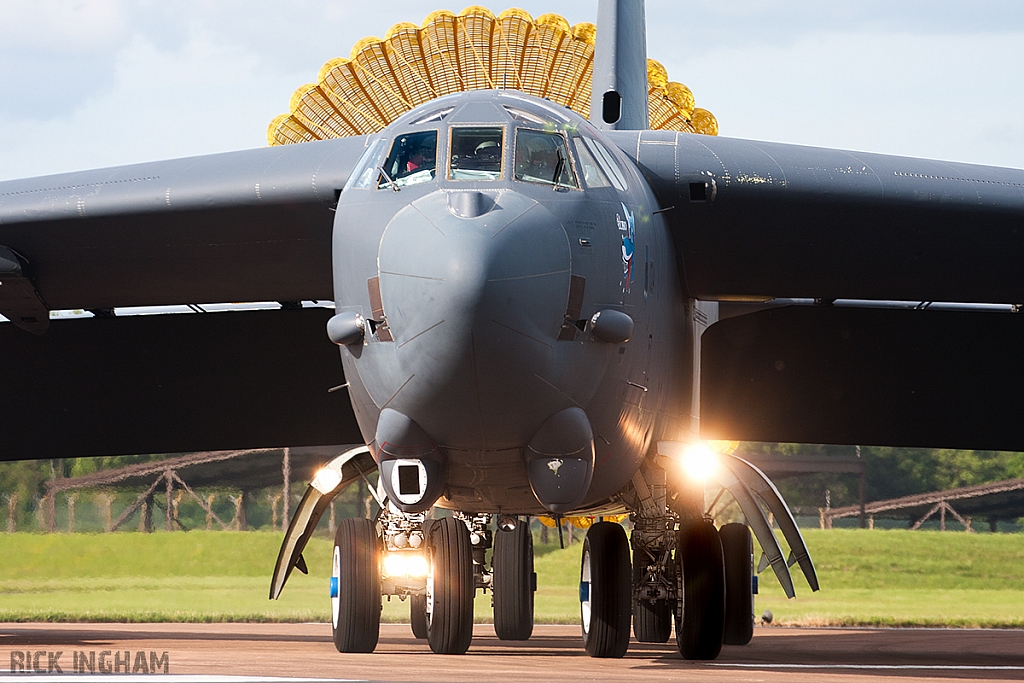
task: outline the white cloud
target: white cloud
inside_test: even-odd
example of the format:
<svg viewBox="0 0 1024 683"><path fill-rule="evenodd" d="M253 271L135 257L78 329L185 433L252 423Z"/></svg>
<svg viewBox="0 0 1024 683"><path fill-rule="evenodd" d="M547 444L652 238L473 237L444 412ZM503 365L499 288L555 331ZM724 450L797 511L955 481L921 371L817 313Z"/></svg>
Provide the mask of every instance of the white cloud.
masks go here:
<svg viewBox="0 0 1024 683"><path fill-rule="evenodd" d="M276 75L268 80L257 55L219 44L212 35L196 34L177 51L164 52L142 37L137 37L117 55L115 87L81 103L72 114L51 119L0 119L0 127L19 132L5 143L4 166L17 169L18 175L32 175L49 172L128 163L137 161L215 152L264 145L266 126L274 115L287 107L287 98L280 95L289 91L301 74Z"/></svg>
<svg viewBox="0 0 1024 683"><path fill-rule="evenodd" d="M888 153L1019 166L1024 165L1024 120L1018 113L1024 78L1016 65L1024 62L1024 34L974 35L926 35L855 33L818 33L783 47L723 48L682 60L675 69L696 76L690 79L699 101L717 113L723 134Z"/></svg>
<svg viewBox="0 0 1024 683"><path fill-rule="evenodd" d="M115 0L47 0L43 3L36 0L5 0L0 6L0 35L5 36L0 46L0 53L7 55L20 51L44 51L50 55L73 56L105 50L123 38L128 29L129 18L124 4Z"/></svg>

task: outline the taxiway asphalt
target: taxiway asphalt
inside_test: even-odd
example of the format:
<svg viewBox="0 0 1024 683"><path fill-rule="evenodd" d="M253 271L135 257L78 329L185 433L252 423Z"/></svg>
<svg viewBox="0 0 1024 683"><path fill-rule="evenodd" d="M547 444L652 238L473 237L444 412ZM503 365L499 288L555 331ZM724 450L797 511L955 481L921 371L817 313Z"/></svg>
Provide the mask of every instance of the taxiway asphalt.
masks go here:
<svg viewBox="0 0 1024 683"><path fill-rule="evenodd" d="M692 662L681 659L672 642L663 645L632 643L624 659L590 659L584 652L578 625L538 625L531 640L518 643L499 641L490 625L477 625L470 653L462 656L432 655L425 641L414 639L408 625L382 624L380 642L373 654L339 654L333 646L329 624L90 624L0 624L0 681L26 680L25 674L8 674L14 652L59 652L63 673L33 676L31 680L71 681L75 677L71 661L75 652L167 653L169 680L194 680L199 673L209 676L208 680L305 679L416 682L494 683L500 681L606 681L613 683L668 681L761 681L794 683L825 680L847 682L1024 680L1024 631L948 629L852 629L759 627L750 646L725 648L716 662ZM155 680L152 673L138 680Z"/></svg>

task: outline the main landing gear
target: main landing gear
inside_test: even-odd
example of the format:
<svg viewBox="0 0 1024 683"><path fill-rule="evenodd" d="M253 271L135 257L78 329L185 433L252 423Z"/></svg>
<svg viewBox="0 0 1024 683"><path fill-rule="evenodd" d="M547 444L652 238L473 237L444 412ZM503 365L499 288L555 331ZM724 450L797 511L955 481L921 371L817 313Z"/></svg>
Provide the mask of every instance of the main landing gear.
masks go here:
<svg viewBox="0 0 1024 683"><path fill-rule="evenodd" d="M464 654L468 649L472 639L473 617L473 603L475 595L475 585L473 569L473 555L469 529L459 520L450 517L437 520L431 528L427 543L429 570L426 580L425 606L427 639L432 651L441 654Z"/></svg>
<svg viewBox="0 0 1024 683"><path fill-rule="evenodd" d="M678 650L685 659L706 660L717 658L724 644L746 645L753 635L753 560L751 531L745 524L726 524L720 530L704 515L703 492L677 487L670 492L663 469L650 467L634 475L632 496L623 496L623 502L632 509L633 533L628 543L622 526L601 521L590 528L585 541L581 567L580 592L583 639L588 654L595 657L622 657L628 648L631 615L634 635L639 642L664 643L670 639L674 622Z"/></svg>
<svg viewBox="0 0 1024 683"><path fill-rule="evenodd" d="M629 550L624 529L618 524L599 522L591 527L585 540L581 566L580 595L583 638L586 650L592 657L622 657L628 648L631 615L634 635L639 642L661 643L669 641L674 620L678 650L685 659L708 660L718 657L723 644L746 645L753 635L752 562L752 544L749 530L742 524L726 524L720 532L710 521L698 519L682 523L671 545L665 544L654 553L644 548L642 538L634 531L634 564L631 572Z"/></svg>
<svg viewBox="0 0 1024 683"><path fill-rule="evenodd" d="M537 580L533 571L533 545L528 523L506 514L500 517L497 531L491 531L492 516L457 514L436 520L426 520L423 514L402 513L389 506L376 521L348 518L340 523L336 535L331 578L332 626L336 648L342 652L371 652L377 645L383 594L409 601L411 627L415 638L425 639L433 652L440 654L463 654L470 648L473 633L474 601L477 589L492 590L496 633L503 640L526 640L532 635L534 595ZM494 545L491 570L485 565L486 551Z"/></svg>

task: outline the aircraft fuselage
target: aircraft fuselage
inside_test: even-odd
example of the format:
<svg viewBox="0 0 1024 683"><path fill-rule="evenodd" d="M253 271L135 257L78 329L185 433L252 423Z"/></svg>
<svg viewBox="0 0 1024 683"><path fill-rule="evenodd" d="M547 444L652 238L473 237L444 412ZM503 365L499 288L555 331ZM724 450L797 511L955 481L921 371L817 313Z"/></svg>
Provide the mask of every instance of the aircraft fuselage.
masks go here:
<svg viewBox="0 0 1024 683"><path fill-rule="evenodd" d="M538 513L545 509L531 490L528 460L550 454L531 452L531 442L551 417L570 408L582 409L592 432L592 479L575 509L603 504L627 483L656 438L682 438L691 427L693 310L680 289L670 235L652 193L636 166L598 131L570 110L511 91L483 91L442 98L407 114L373 138L338 202L333 247L336 311L355 311L369 322L362 343L343 346L342 359L356 416L367 444L372 442L378 462L389 457L388 438L379 434L383 410L396 411L420 428L430 444L420 444L440 462L441 505L479 512ZM600 311L624 312L634 323L628 341L604 341L595 334L591 318ZM436 149L436 164L426 172L411 161L424 141Z"/></svg>

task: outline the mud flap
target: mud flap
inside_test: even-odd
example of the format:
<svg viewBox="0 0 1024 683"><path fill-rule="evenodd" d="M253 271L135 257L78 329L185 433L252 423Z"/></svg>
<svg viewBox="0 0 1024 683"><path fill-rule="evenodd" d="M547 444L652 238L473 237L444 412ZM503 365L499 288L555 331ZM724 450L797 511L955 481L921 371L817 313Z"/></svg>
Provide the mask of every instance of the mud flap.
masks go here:
<svg viewBox="0 0 1024 683"><path fill-rule="evenodd" d="M356 480L369 474L376 470L376 464L366 446L358 446L346 451L333 459L318 471L317 475L308 487L292 518L282 543L273 573L270 590L270 599L278 599L293 569L306 573L302 553L317 524L332 500Z"/></svg>

